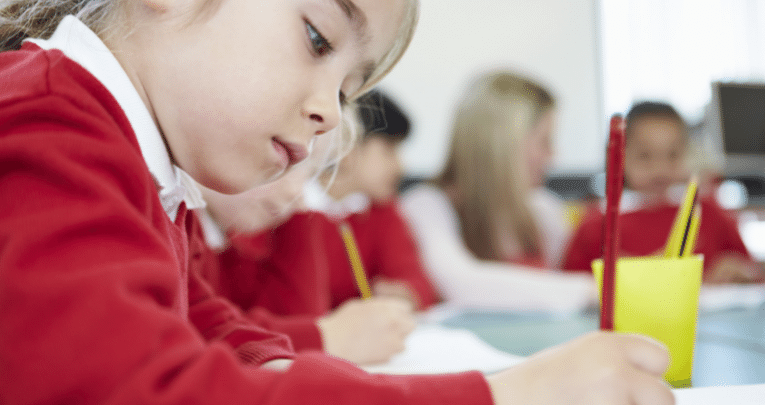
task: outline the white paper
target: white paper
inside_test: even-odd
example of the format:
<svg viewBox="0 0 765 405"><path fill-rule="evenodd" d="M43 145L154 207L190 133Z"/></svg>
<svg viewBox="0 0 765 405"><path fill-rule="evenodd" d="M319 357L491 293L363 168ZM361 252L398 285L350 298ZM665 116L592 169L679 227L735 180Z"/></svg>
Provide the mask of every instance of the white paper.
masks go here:
<svg viewBox="0 0 765 405"><path fill-rule="evenodd" d="M716 387L709 387L678 389L673 390L676 398L676 405L761 405L765 404L765 384L758 384L756 385L724 386Z"/></svg>
<svg viewBox="0 0 765 405"><path fill-rule="evenodd" d="M723 310L735 308L754 308L765 303L765 285L759 284L725 284L721 285L702 285L699 300L699 307L700 311L710 311Z"/></svg>
<svg viewBox="0 0 765 405"><path fill-rule="evenodd" d="M505 369L522 362L525 358L501 351L493 347L468 330L448 328L436 325L421 325L407 337L405 351L395 356L387 363L380 365L363 367L367 371L373 373L396 374L438 374L476 370L488 374Z"/></svg>

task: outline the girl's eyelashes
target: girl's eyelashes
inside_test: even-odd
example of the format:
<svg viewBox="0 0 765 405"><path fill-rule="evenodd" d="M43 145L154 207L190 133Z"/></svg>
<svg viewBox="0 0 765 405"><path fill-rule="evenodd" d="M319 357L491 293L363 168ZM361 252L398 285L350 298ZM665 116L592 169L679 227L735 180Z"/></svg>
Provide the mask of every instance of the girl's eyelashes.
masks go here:
<svg viewBox="0 0 765 405"><path fill-rule="evenodd" d="M319 56L323 56L329 53L333 50L331 43L307 20L305 20L305 25L308 37L312 50L315 54Z"/></svg>

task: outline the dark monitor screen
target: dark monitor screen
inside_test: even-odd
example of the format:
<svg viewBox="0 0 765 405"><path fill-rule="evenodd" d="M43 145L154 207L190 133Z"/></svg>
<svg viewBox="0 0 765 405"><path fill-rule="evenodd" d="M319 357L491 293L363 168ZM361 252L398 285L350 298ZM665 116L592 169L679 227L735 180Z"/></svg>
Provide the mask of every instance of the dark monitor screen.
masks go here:
<svg viewBox="0 0 765 405"><path fill-rule="evenodd" d="M724 149L726 154L765 155L765 84L743 84L719 83L717 88L718 106L720 113Z"/></svg>

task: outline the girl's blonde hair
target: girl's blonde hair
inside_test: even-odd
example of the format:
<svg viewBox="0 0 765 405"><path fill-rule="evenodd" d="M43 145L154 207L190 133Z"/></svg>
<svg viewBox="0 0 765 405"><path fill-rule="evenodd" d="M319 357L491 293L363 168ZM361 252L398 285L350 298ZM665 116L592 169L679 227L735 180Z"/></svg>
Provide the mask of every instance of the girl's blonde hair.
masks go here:
<svg viewBox="0 0 765 405"><path fill-rule="evenodd" d="M458 107L452 129L452 140L446 166L435 181L442 188L451 191L460 219L463 239L470 250L479 258L489 260L506 260L507 249L503 249L503 237L516 242L526 257L542 258L539 230L528 203L529 183L523 148L524 140L545 113L554 108L555 102L550 93L533 81L504 71L491 71L480 76L466 92Z"/></svg>
<svg viewBox="0 0 765 405"><path fill-rule="evenodd" d="M0 51L17 49L25 38L49 38L62 18L69 14L74 15L90 28L100 37L105 39L118 28L125 28L125 0L0 0Z"/></svg>
<svg viewBox="0 0 765 405"><path fill-rule="evenodd" d="M127 0L0 0L0 51L17 49L25 38L47 38L51 36L61 19L68 14L73 14L106 42L115 35L123 35L131 30L129 23L135 2ZM348 97L350 103L368 91L388 74L401 58L411 42L417 24L419 12L419 0L405 0L405 10L395 40L389 49L375 67L367 80L358 91ZM223 0L201 0L199 6L192 13L190 22L196 19L202 19L211 14ZM348 152L356 142L356 131L341 131L340 141L336 149L337 159Z"/></svg>
<svg viewBox="0 0 765 405"><path fill-rule="evenodd" d="M395 39L393 44L383 57L378 63L368 79L357 92L349 96L352 101L370 90L387 75L403 56L412 41L415 31L419 16L419 0L405 0L405 7L404 14Z"/></svg>
<svg viewBox="0 0 765 405"><path fill-rule="evenodd" d="M105 41L113 34L129 32L130 8L136 2L123 0L0 0L0 51L16 49L20 46L22 40L28 37L37 38L49 38L62 18L69 14L74 15ZM405 0L405 11L393 44L376 66L368 79L356 93L349 95L349 99L355 99L369 90L383 78L401 58L412 40L419 15L419 0ZM211 13L224 0L201 0L193 15L192 20Z"/></svg>

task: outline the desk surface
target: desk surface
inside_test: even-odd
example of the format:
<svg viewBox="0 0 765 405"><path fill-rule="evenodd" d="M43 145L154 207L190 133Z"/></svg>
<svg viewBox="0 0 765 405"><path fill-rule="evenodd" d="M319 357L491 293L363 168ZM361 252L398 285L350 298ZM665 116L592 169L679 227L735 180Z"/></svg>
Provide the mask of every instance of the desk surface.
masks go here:
<svg viewBox="0 0 765 405"><path fill-rule="evenodd" d="M765 383L765 304L757 308L729 310L699 313L692 382L695 387ZM598 328L597 314L589 313L563 319L542 315L525 315L491 312L465 312L442 321L444 326L465 328L472 331L494 347L512 354L527 356L541 350L567 341Z"/></svg>

